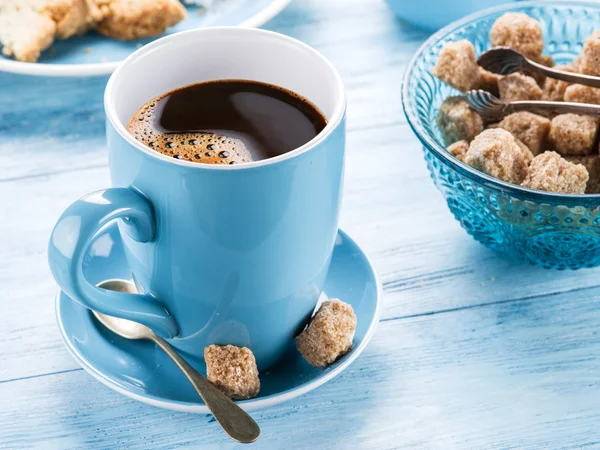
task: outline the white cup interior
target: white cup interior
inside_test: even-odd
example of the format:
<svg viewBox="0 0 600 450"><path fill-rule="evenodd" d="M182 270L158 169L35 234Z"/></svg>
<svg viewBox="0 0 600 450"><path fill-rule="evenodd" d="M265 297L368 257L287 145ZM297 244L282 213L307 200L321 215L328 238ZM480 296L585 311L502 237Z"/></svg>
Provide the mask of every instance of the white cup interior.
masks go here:
<svg viewBox="0 0 600 450"><path fill-rule="evenodd" d="M123 132L130 119L141 106L150 99L178 88L205 81L223 79L241 79L265 82L289 89L306 98L318 107L330 122L340 120L345 106L343 85L337 71L320 53L299 41L276 33L255 29L232 27L218 27L190 31L169 36L151 43L134 53L116 70L108 84L105 98L107 113L119 131Z"/></svg>

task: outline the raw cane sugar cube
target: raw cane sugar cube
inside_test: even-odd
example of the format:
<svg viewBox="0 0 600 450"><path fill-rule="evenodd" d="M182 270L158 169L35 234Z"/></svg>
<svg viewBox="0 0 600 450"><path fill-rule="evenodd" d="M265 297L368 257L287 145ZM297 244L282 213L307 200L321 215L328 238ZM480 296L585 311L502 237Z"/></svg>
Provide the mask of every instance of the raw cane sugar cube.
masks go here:
<svg viewBox="0 0 600 450"><path fill-rule="evenodd" d="M590 116L568 113L558 115L552 119L549 137L550 146L559 153L563 155L578 156L585 155L591 153L594 146L598 125L598 119Z"/></svg>
<svg viewBox="0 0 600 450"><path fill-rule="evenodd" d="M581 73L582 55L583 54L580 54L572 61L567 65L572 69L572 71L577 73Z"/></svg>
<svg viewBox="0 0 600 450"><path fill-rule="evenodd" d="M317 312L306 329L299 334L296 338L297 349L310 364L317 367L322 367L332 363L345 354L351 349L357 321L352 307L338 299L332 299L322 303Z"/></svg>
<svg viewBox="0 0 600 450"><path fill-rule="evenodd" d="M463 162L469 147L469 143L465 140L461 140L454 143L447 147L447 151L456 158Z"/></svg>
<svg viewBox="0 0 600 450"><path fill-rule="evenodd" d="M502 77L501 75L490 72L480 67L480 80L478 88L489 92L497 96L499 95L498 85L499 81Z"/></svg>
<svg viewBox="0 0 600 450"><path fill-rule="evenodd" d="M590 75L599 76L600 74L600 30L596 30L584 41L583 52L582 50L580 65L579 70L580 68L581 73Z"/></svg>
<svg viewBox="0 0 600 450"><path fill-rule="evenodd" d="M554 63L553 59L551 55L540 55L531 59L536 62L545 66L549 67L553 67ZM546 79L546 76L540 73L536 72L528 71L524 71L523 73L534 78L540 87L542 87Z"/></svg>
<svg viewBox="0 0 600 450"><path fill-rule="evenodd" d="M473 46L469 41L465 40L454 42L450 42L444 45L440 53L437 61L431 72L437 78L462 92L466 92L472 89L476 89L480 84L480 69L477 63Z"/></svg>
<svg viewBox="0 0 600 450"><path fill-rule="evenodd" d="M497 126L510 132L528 148L534 156L542 152L546 149L546 145L550 129L551 122L548 118L529 112L517 112L507 116L497 124Z"/></svg>
<svg viewBox="0 0 600 450"><path fill-rule="evenodd" d="M522 184L525 187L550 192L572 194L584 194L589 176L586 168L580 164L574 164L561 157L558 153L552 151L548 151L535 157L531 164L528 175Z"/></svg>
<svg viewBox="0 0 600 450"><path fill-rule="evenodd" d="M521 147L511 133L501 128L483 130L471 143L468 151L465 157L465 163L482 172L507 182L518 184L522 183L528 172L528 163L531 159L532 155L525 147Z"/></svg>
<svg viewBox="0 0 600 450"><path fill-rule="evenodd" d="M551 55L541 55L538 57L533 59L537 62L547 67L554 67L555 64L553 59Z"/></svg>
<svg viewBox="0 0 600 450"><path fill-rule="evenodd" d="M581 156L577 156L565 157L566 160L575 164L581 164L587 169L589 176L585 191L586 194L593 194L600 193L600 154L591 154L593 155Z"/></svg>
<svg viewBox="0 0 600 450"><path fill-rule="evenodd" d="M525 100L540 100L542 97L542 91L535 79L529 76L518 73L514 73L501 78L498 83L500 99L507 102Z"/></svg>
<svg viewBox="0 0 600 450"><path fill-rule="evenodd" d="M456 96L446 98L440 106L436 119L439 128L444 141L447 145L460 140L465 140L469 142L478 134L483 130L483 122L481 117L468 104L463 97Z"/></svg>
<svg viewBox="0 0 600 450"><path fill-rule="evenodd" d="M490 31L490 40L493 47L506 46L516 50L531 58L540 56L544 46L542 30L540 23L534 19L523 13L517 13L511 12L503 15L495 21Z"/></svg>
<svg viewBox="0 0 600 450"><path fill-rule="evenodd" d="M515 141L517 145L521 151L521 157L523 158L527 165L529 165L533 159L535 157L534 156L527 146L521 141L517 138L515 136Z"/></svg>
<svg viewBox="0 0 600 450"><path fill-rule="evenodd" d="M204 349L204 354L207 370L207 377L210 382L232 399L239 400L249 399L259 394L260 388L259 373L257 367L255 358L251 350L245 347L238 347L231 345L222 346L218 345L210 345Z"/></svg>
<svg viewBox="0 0 600 450"><path fill-rule="evenodd" d="M550 77L546 77L543 85L542 94L542 99L549 101L563 101L565 92L567 88L572 84L565 81L555 79ZM561 70L571 72L576 72L570 65L559 65L554 68Z"/></svg>
<svg viewBox="0 0 600 450"><path fill-rule="evenodd" d="M596 88L588 86L577 84L573 84L568 86L565 90L563 99L568 102L587 103L596 104L600 104L600 88Z"/></svg>

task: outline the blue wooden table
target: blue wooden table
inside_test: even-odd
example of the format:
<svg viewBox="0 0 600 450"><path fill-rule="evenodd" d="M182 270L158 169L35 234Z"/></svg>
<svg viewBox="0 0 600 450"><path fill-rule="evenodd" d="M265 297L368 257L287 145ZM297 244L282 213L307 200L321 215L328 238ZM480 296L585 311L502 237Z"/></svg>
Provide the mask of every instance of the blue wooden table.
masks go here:
<svg viewBox="0 0 600 450"><path fill-rule="evenodd" d="M406 123L401 107L400 82L406 64L427 35L395 19L382 0L298 0L265 27L301 39L327 55L342 73L349 95L348 150L345 194L341 224L373 258L384 286L382 318L371 344L359 359L339 377L305 396L255 414L264 434L254 448L292 449L493 448L600 448L600 271L552 272L503 260L470 239L454 220L429 179L419 144ZM147 406L121 396L92 379L71 359L61 341L54 318L55 285L46 263L46 247L50 230L63 209L77 197L109 185L102 100L105 77L86 79L47 79L0 74L0 397L0 449L152 449L233 447L210 416L175 413Z"/></svg>

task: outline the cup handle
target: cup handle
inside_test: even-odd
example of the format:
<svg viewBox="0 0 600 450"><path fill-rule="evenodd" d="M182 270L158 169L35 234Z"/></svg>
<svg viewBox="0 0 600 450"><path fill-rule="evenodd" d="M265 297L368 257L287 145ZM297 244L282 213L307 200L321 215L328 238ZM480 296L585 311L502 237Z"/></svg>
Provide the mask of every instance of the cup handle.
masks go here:
<svg viewBox="0 0 600 450"><path fill-rule="evenodd" d="M86 195L69 206L59 219L51 235L48 251L49 265L55 279L62 290L70 297L86 307L101 313L138 322L149 327L158 335L165 338L173 338L179 334L177 323L156 297L149 293L137 294L111 291L94 286L83 275L82 264L86 251L98 231L106 224L119 218L125 221L128 234L135 240L143 243L154 240L156 229L156 223L152 206L146 198L130 188L111 188Z"/></svg>

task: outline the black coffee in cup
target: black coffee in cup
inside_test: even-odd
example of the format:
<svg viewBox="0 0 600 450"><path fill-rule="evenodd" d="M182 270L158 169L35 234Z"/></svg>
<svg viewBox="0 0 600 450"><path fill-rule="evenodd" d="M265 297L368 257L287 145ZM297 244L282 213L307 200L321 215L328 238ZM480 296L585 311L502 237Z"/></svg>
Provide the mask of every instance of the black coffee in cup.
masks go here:
<svg viewBox="0 0 600 450"><path fill-rule="evenodd" d="M294 92L270 84L244 80L221 80L195 84L175 90L150 100L139 109L128 124L128 130L135 138L154 150L163 154L177 159L210 164L234 164L263 160L284 154L300 147L310 141L326 127L327 120L314 104Z"/></svg>

